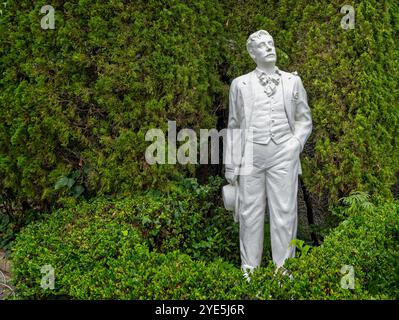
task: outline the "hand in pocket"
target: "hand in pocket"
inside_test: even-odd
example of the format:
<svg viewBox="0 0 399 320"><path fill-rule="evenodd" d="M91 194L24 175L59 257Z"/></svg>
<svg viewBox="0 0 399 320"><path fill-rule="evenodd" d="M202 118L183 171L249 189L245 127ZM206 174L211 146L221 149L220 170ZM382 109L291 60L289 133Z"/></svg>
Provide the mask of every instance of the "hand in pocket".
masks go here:
<svg viewBox="0 0 399 320"><path fill-rule="evenodd" d="M300 153L301 149L301 145L298 139L294 136L290 139L290 144L291 150L295 151L296 152Z"/></svg>

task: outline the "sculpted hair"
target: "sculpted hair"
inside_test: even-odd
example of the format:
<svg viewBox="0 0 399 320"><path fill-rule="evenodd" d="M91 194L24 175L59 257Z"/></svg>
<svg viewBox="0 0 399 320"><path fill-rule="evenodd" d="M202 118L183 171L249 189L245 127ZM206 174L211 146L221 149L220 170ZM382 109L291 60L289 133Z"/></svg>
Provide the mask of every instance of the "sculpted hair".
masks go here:
<svg viewBox="0 0 399 320"><path fill-rule="evenodd" d="M259 40L263 37L269 37L273 38L267 31L263 30L259 30L251 34L248 38L246 44L247 50L250 55L251 53L251 49L253 45L253 43Z"/></svg>

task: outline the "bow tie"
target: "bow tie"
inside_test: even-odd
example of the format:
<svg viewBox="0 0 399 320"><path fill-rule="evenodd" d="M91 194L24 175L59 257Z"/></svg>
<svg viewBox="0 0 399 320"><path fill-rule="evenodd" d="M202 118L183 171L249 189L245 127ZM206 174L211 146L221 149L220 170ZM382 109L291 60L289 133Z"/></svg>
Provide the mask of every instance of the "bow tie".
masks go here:
<svg viewBox="0 0 399 320"><path fill-rule="evenodd" d="M276 89L280 82L280 77L276 74L275 73L271 74L267 74L262 72L262 73L258 75L260 82L264 87L265 85L265 91L268 96L269 96L273 95L276 91Z"/></svg>

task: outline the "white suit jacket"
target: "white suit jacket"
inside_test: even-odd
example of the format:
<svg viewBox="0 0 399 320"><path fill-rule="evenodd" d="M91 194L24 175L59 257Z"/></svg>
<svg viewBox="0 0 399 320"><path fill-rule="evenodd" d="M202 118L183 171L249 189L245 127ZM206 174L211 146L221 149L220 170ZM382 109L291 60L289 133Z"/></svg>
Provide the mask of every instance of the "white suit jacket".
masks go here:
<svg viewBox="0 0 399 320"><path fill-rule="evenodd" d="M226 157L231 157L226 159L226 171L231 171L238 175L245 146L247 132L246 128L249 128L255 99L254 87L253 83L259 80L255 72L256 71L252 71L233 80L230 87L229 100L229 108L228 127L226 139ZM311 112L307 100L307 95L300 77L295 73L289 73L276 69L281 76L281 83L283 91L284 107L291 130L294 136L300 142L301 152L312 130L312 121ZM240 129L239 134L232 134L232 129ZM303 173L299 163L299 174Z"/></svg>

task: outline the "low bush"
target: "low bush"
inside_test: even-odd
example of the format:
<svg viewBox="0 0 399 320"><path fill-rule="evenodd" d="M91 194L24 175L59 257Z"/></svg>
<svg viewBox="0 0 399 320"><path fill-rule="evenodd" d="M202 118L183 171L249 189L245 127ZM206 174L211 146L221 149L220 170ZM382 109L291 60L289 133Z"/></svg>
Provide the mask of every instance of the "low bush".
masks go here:
<svg viewBox="0 0 399 320"><path fill-rule="evenodd" d="M181 183L175 185L168 194L163 194L152 192L137 196L114 201L111 205L115 218L121 221L127 221L135 225L140 230L150 249L166 253L178 249L196 259L211 260L215 257L220 257L231 262L238 263L239 252L238 241L238 224L234 224L232 215L223 208L220 195L221 187L224 182L222 178L212 178L207 185L199 185L195 179L186 179Z"/></svg>
<svg viewBox="0 0 399 320"><path fill-rule="evenodd" d="M254 281L259 284L258 291L263 292L258 297L265 298L272 297L278 299L398 299L399 292L399 203L381 203L374 207L366 201L358 202L349 200L358 197L354 195L348 198L351 205L342 211L351 213L342 223L327 236L323 245L312 250L298 259L291 259L287 261L286 266L293 276L293 280L283 276L270 282L270 271L260 270ZM350 270L353 270L354 289L346 289L341 286L341 282L348 288L349 284ZM276 285L279 280L281 285Z"/></svg>
<svg viewBox="0 0 399 320"><path fill-rule="evenodd" d="M310 249L299 240L295 243L300 248L297 259L289 259L285 266L290 271L293 279L276 272L272 262L256 271L248 284L241 275L238 262L231 263L222 259L222 252L231 240L210 241L207 248L193 246L201 242L201 236L207 238L208 226L197 212L200 196L191 198L192 212L183 203L180 210L170 202L165 201L161 207L161 196L153 196L153 203L142 196L117 201L110 199L101 198L89 203L83 203L75 209L59 210L43 222L32 223L19 234L13 246L14 282L19 298L48 298L61 295L73 299L394 299L399 297L398 279L399 271L399 203L376 203L376 205L347 201L348 206L336 211L346 213L345 220L325 238L325 242L319 247ZM48 264L55 268L55 290L43 290L39 284L43 276L40 271L41 267ZM345 265L354 270L354 289L344 289L340 282L349 276L340 272ZM180 212L182 221L192 214L197 225L182 225L170 218L172 212ZM178 188L174 196L183 191ZM155 220L155 212L160 220ZM189 257L196 253L199 257ZM231 238L236 242L238 238Z"/></svg>
<svg viewBox="0 0 399 320"><path fill-rule="evenodd" d="M236 282L238 287L240 278L238 270L231 265L220 260L208 264L200 261L193 261L189 256L176 251L165 254L150 252L139 231L131 224L114 220L112 215L106 216L94 212L82 215L72 211L55 214L45 223L32 224L18 238L13 257L15 267L14 278L20 298L30 298L43 299L58 296L71 299L174 299L178 298L197 299L212 297L233 298L237 293L230 286ZM41 280L45 274L41 274L41 268L46 265L50 265L54 268L55 282L55 290L41 288Z"/></svg>

